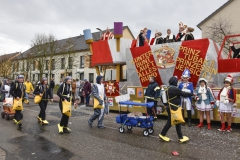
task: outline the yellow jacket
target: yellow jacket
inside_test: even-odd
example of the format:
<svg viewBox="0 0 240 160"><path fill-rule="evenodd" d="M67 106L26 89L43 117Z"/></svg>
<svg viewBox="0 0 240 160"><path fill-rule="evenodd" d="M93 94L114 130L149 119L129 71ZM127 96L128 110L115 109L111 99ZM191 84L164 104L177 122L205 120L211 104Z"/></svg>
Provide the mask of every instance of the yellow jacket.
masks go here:
<svg viewBox="0 0 240 160"><path fill-rule="evenodd" d="M26 88L26 93L31 93L29 92L34 91L34 89L31 82L26 82L24 83Z"/></svg>

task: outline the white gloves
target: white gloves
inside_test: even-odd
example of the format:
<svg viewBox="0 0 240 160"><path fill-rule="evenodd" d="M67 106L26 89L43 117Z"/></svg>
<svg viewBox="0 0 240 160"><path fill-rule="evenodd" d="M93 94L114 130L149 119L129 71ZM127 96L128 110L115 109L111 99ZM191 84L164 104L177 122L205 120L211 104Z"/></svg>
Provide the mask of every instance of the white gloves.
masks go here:
<svg viewBox="0 0 240 160"><path fill-rule="evenodd" d="M229 102L229 100L224 100L224 104L227 105Z"/></svg>
<svg viewBox="0 0 240 160"><path fill-rule="evenodd" d="M191 93L191 90L187 89L183 89L182 91L189 93Z"/></svg>
<svg viewBox="0 0 240 160"><path fill-rule="evenodd" d="M216 106L219 106L220 105L220 101L218 100L215 102Z"/></svg>

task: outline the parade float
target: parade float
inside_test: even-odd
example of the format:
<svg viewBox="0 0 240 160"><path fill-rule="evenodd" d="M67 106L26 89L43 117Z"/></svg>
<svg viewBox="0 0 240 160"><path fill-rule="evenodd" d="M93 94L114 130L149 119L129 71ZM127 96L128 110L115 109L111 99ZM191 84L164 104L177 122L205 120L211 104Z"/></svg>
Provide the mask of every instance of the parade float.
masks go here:
<svg viewBox="0 0 240 160"><path fill-rule="evenodd" d="M105 86L110 110L119 111L119 106L115 98L117 96L129 94L132 102L144 102L144 91L149 83L149 76L154 76L159 85L168 85L169 78L173 76L177 76L180 78L184 69L188 68L191 73L191 78L188 80L193 83L195 88L198 84L199 78L204 77L208 82L208 86L211 87L215 97L217 97L219 91L223 86L224 78L229 74L231 74L234 80L232 85L237 91L237 96L236 101L237 105L233 115L233 122L240 123L240 74L240 59L231 59L231 51L224 49L225 43L227 41L235 44L239 42L231 40L239 35L226 36L221 46L210 39L203 39L154 45L146 45L139 47L135 47L136 40L132 40L121 38L123 22L114 22L114 33L115 39L94 41L90 29L84 30L84 36L87 44L89 44L91 53L91 67L95 68L97 74L106 74L108 69L114 69L116 74L115 80L105 81ZM211 119L218 122L220 118L217 107L211 111ZM157 107L157 115L166 115L165 107L161 105ZM142 107L135 106L132 108L125 107L126 111L136 110L145 113L145 109ZM126 79L122 79L124 66L127 71ZM192 117L197 119L199 116L197 110Z"/></svg>

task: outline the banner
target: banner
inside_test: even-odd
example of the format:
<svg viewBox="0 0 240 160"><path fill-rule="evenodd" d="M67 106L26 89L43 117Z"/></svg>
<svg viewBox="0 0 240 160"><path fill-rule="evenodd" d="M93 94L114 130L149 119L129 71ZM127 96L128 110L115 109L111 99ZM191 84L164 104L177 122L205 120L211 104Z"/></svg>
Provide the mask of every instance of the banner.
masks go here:
<svg viewBox="0 0 240 160"><path fill-rule="evenodd" d="M205 59L209 45L209 40L207 39L199 39L201 40L187 41L182 42L182 44L179 49L179 55L176 60L176 64L173 76L178 76L178 78L180 78L182 74L182 73L186 68L190 70L191 76L192 77L188 80L191 82L193 82L194 87L195 87L197 83L202 70Z"/></svg>
<svg viewBox="0 0 240 160"><path fill-rule="evenodd" d="M132 63L135 65L138 76L142 86L145 87L147 87L149 83L149 78L150 76L154 76L157 83L161 86L162 82L160 75L158 71L158 68L155 62L150 46L142 46L144 47L130 48L132 55L133 58Z"/></svg>

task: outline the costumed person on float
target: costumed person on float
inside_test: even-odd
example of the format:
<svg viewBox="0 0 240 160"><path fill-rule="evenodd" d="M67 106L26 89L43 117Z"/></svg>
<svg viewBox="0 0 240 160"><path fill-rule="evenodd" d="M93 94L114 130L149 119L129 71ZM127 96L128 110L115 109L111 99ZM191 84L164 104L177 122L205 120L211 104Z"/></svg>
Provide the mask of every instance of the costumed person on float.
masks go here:
<svg viewBox="0 0 240 160"><path fill-rule="evenodd" d="M182 77L182 81L179 85L178 88L185 92L192 93L193 93L194 89L193 88L193 83L191 82L189 82L190 75L190 71L187 69L186 68L182 74L181 79ZM190 128L191 124L192 108L192 98L190 95L189 97L185 98L187 97L182 97L182 107L184 110L184 106L185 107L187 111L188 121L188 125ZM184 118L184 111L182 113Z"/></svg>
<svg viewBox="0 0 240 160"><path fill-rule="evenodd" d="M170 140L170 138L166 136L166 135L168 131L171 127L171 115L170 108L171 106L171 110L176 111L180 106L181 108L181 97L189 97L194 95L193 93L189 92L183 92L181 89L177 88L178 80L177 76L176 76L169 78L169 85L165 93L166 93L166 97L165 98L167 102L168 103L164 103L165 106L168 114L168 118L167 122L164 127L160 135L159 133L159 138L165 141L169 142ZM187 141L190 139L187 137L182 135L181 126L181 124L175 124L176 128L177 134L179 138L179 142L182 143Z"/></svg>
<svg viewBox="0 0 240 160"><path fill-rule="evenodd" d="M181 42L179 41L184 41L185 36L187 28L187 25L182 23L181 21L179 24L179 32L176 37L176 41Z"/></svg>
<svg viewBox="0 0 240 160"><path fill-rule="evenodd" d="M12 108L16 111L15 112L14 119L13 118L14 123L20 127L22 126L22 122L21 121L23 117L22 113L21 112L23 109L23 102L22 104L25 94L25 86L23 82L24 82L24 76L22 75L18 75L17 77L17 81L15 81L15 83L11 86L10 90L10 94L12 95L14 99L14 103L18 103L19 105L14 109L14 107ZM14 106L14 104L12 105Z"/></svg>
<svg viewBox="0 0 240 160"><path fill-rule="evenodd" d="M224 80L224 86L219 92L218 97L216 103L217 106L219 106L220 117L221 121L221 128L217 130L221 131L224 131L231 132L232 130L231 126L232 122L232 114L233 110L236 105L236 90L230 85L233 83L233 79L231 75L228 75ZM225 122L225 117L226 115L227 124L228 122L228 126L226 129Z"/></svg>
<svg viewBox="0 0 240 160"><path fill-rule="evenodd" d="M103 125L104 115L105 111L106 113L107 105L107 100L104 86L103 82L103 78L100 74L96 79L96 84L93 84L92 89L92 94L94 98L98 101L100 106L102 106L102 108L94 108L94 113L90 118L88 121L89 126L92 127L92 124L94 120L98 119L98 128L104 129L106 127ZM95 103L94 105L96 105Z"/></svg>
<svg viewBox="0 0 240 160"><path fill-rule="evenodd" d="M147 34L148 29L146 28L144 28L144 29L140 31L140 33L137 38L137 47L144 46L145 42L147 42L148 41L146 36Z"/></svg>
<svg viewBox="0 0 240 160"><path fill-rule="evenodd" d="M157 119L156 110L158 100L160 93L160 89L159 84L155 81L155 77L151 76L149 79L149 83L150 82L147 88L146 89L144 96L146 100L146 102L154 102L154 107L150 108L147 108L147 115L155 116L154 117L155 121Z"/></svg>
<svg viewBox="0 0 240 160"><path fill-rule="evenodd" d="M156 32L155 34L155 38L152 38L150 42L150 46L151 45L161 44L164 43L164 40L162 36L161 38L162 34L161 32Z"/></svg>
<svg viewBox="0 0 240 160"><path fill-rule="evenodd" d="M186 31L186 34L181 38L185 40L182 41L185 41L194 40L194 37L192 33L194 30L194 28L190 27L188 27Z"/></svg>
<svg viewBox="0 0 240 160"><path fill-rule="evenodd" d="M71 116L64 113L63 112L63 101L69 101L71 106L71 102L75 102L72 96L72 89L71 85L72 81L72 77L71 76L67 76L64 81L60 86L57 92L57 94L60 98L59 102L59 106L62 114L62 118L61 119L60 124L58 124L58 129L60 134L66 133L70 133L71 131L71 130L68 126L69 116ZM78 106L76 105L78 104L74 103L74 106Z"/></svg>
<svg viewBox="0 0 240 160"><path fill-rule="evenodd" d="M111 33L109 29L107 26L106 32L102 34L101 38L99 39L104 40L108 40L113 39L114 35L112 32Z"/></svg>
<svg viewBox="0 0 240 160"><path fill-rule="evenodd" d="M213 94L211 90L207 85L207 80L203 78L200 78L199 81L199 87L196 88L196 92L197 96L195 97L196 103L196 107L200 114L200 124L196 127L201 128L203 127L204 112L205 112L207 121L207 126L208 130L211 130L211 126L210 111L212 111L212 109L215 103Z"/></svg>
<svg viewBox="0 0 240 160"><path fill-rule="evenodd" d="M50 123L46 120L46 111L47 105L49 100L51 100L52 103L53 101L53 96L51 88L48 86L48 82L47 78L42 78L42 80L41 80L39 85L35 87L34 92L35 95L39 95L41 97L41 101L38 103L40 108L40 112L37 118L40 123L46 125Z"/></svg>
<svg viewBox="0 0 240 160"><path fill-rule="evenodd" d="M167 29L167 34L164 39L164 43L168 43L175 42L176 41L175 37L176 36L172 34L170 29Z"/></svg>
<svg viewBox="0 0 240 160"><path fill-rule="evenodd" d="M229 45L231 49L234 53L232 58L240 58L240 48L236 49L232 43L229 44L231 45Z"/></svg>

